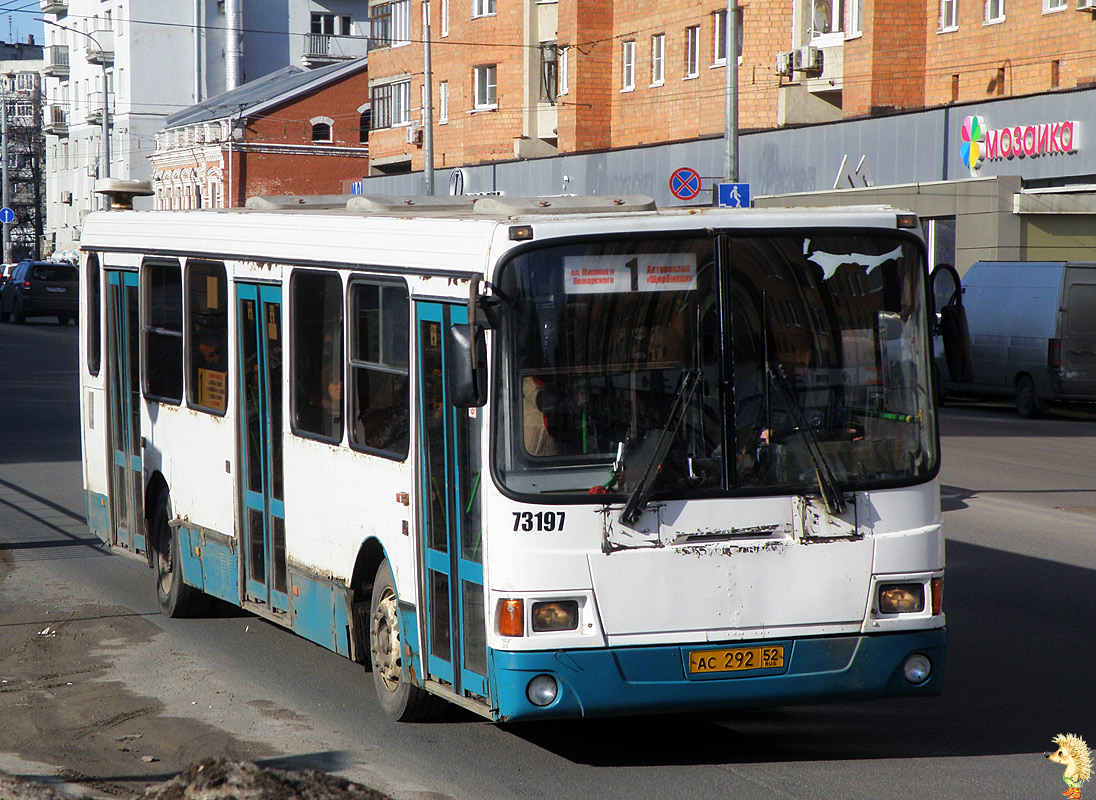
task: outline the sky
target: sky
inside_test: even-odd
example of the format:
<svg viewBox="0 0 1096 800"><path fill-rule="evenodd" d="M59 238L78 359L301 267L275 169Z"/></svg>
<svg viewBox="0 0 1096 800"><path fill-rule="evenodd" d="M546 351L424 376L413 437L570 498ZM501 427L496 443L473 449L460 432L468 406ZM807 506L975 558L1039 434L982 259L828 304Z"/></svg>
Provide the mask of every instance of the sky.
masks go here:
<svg viewBox="0 0 1096 800"><path fill-rule="evenodd" d="M42 17L40 0L0 0L0 40L7 42L26 42L28 34L32 34L36 43L40 44L44 43L43 23L34 19Z"/></svg>

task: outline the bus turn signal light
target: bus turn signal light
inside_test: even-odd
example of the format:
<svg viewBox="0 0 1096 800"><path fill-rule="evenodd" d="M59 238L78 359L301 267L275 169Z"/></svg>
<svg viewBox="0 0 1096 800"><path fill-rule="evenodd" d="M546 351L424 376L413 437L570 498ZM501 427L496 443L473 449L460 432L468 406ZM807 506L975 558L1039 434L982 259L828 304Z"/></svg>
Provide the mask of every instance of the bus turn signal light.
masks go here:
<svg viewBox="0 0 1096 800"><path fill-rule="evenodd" d="M942 600L942 585L943 579L939 577L931 579L931 608L933 616L941 614Z"/></svg>
<svg viewBox="0 0 1096 800"><path fill-rule="evenodd" d="M497 622L499 635L510 637L521 637L524 633L524 618L523 601L519 599L500 599L498 605Z"/></svg>

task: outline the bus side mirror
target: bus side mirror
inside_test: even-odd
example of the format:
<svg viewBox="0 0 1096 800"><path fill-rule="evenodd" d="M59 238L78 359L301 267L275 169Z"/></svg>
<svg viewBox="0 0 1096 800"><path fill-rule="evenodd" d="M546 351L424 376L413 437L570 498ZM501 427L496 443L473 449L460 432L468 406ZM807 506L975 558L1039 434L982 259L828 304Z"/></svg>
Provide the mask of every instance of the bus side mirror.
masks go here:
<svg viewBox="0 0 1096 800"><path fill-rule="evenodd" d="M487 401L487 358L485 336L481 327L464 324L454 324L449 327L446 339L446 367L447 389L452 405L462 408L482 407Z"/></svg>
<svg viewBox="0 0 1096 800"><path fill-rule="evenodd" d="M945 359L951 380L955 382L971 382L974 378L972 351L967 317L962 302L962 288L958 274L952 266L943 263L933 270L931 277L932 292L936 307L938 332L942 339Z"/></svg>

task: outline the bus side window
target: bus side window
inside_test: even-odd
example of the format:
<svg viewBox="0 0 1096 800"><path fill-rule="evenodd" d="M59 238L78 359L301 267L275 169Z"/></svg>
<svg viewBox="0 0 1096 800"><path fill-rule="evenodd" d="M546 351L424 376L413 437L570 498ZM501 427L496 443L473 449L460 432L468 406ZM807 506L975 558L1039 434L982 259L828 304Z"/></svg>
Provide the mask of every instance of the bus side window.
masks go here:
<svg viewBox="0 0 1096 800"><path fill-rule="evenodd" d="M355 282L351 284L350 301L351 326L350 337L350 440L352 445L392 454L403 460L408 455L410 423L409 402L409 299L406 287L402 285Z"/></svg>
<svg viewBox="0 0 1096 800"><path fill-rule="evenodd" d="M98 376L101 363L101 328L100 312L101 300L100 269L99 257L95 254L90 254L86 263L87 317L86 327L87 335L87 367L89 374Z"/></svg>
<svg viewBox="0 0 1096 800"><path fill-rule="evenodd" d="M223 263L191 260L187 263L188 333L188 399L191 406L221 414L226 411L228 395L227 366L228 327L227 288L226 270Z"/></svg>
<svg viewBox="0 0 1096 800"><path fill-rule="evenodd" d="M290 287L292 326L292 399L295 428L300 433L334 441L341 441L343 426L343 318L341 281L338 274L295 270Z"/></svg>
<svg viewBox="0 0 1096 800"><path fill-rule="evenodd" d="M176 259L165 260L147 259L142 268L143 315L145 343L144 352L145 391L149 397L171 404L181 404L183 393L183 343L182 284L180 264Z"/></svg>

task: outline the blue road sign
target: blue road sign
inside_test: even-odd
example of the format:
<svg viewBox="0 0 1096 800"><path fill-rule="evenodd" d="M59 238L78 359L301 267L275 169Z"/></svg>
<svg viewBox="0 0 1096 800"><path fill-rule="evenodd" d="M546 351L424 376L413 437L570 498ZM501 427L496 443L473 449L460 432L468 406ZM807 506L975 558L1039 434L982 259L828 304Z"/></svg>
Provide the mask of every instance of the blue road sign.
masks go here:
<svg viewBox="0 0 1096 800"><path fill-rule="evenodd" d="M701 188L701 179L697 171L689 167L682 167L675 170L671 175L669 183L670 190L674 197L680 200L692 200L699 195Z"/></svg>
<svg viewBox="0 0 1096 800"><path fill-rule="evenodd" d="M8 224L15 221L15 214L12 208L8 207L0 208L0 223Z"/></svg>
<svg viewBox="0 0 1096 800"><path fill-rule="evenodd" d="M718 190L717 201L719 207L740 208L746 208L750 207L750 185L747 183L720 183L717 188Z"/></svg>

